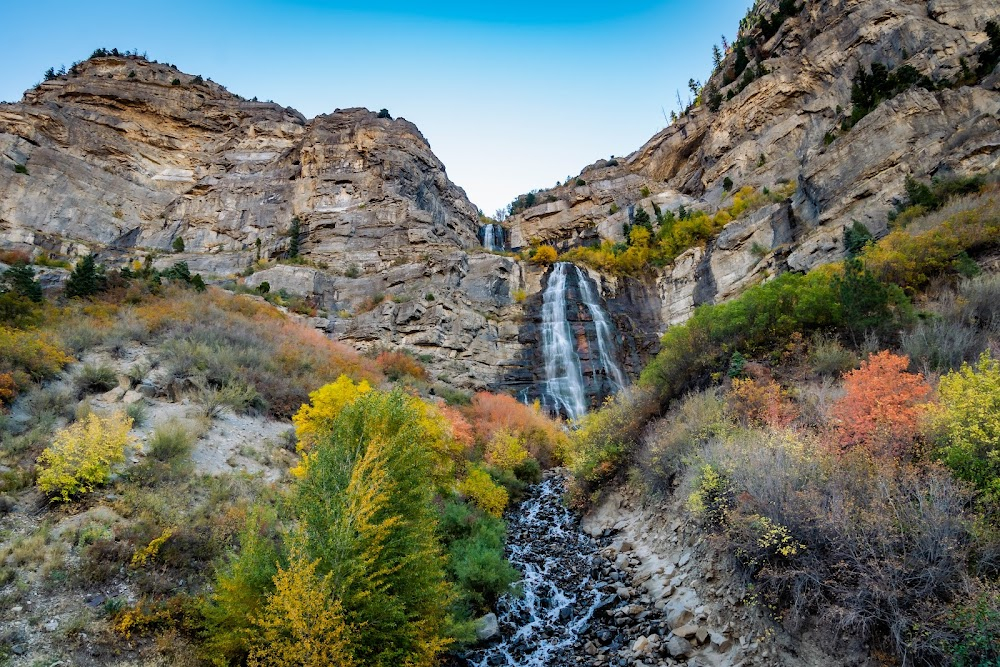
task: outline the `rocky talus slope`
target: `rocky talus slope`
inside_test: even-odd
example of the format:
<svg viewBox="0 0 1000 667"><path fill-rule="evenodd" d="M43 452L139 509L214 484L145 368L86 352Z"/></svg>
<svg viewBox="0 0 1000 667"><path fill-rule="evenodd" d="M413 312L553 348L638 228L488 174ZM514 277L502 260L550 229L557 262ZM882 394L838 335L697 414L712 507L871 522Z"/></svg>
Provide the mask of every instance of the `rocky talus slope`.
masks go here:
<svg viewBox="0 0 1000 667"><path fill-rule="evenodd" d="M954 85L965 65L972 68L987 45L986 22L1000 17L1000 6L986 0L848 0L798 3L799 10L768 39L757 21L778 11L777 0L765 0L749 15L744 32L752 80L747 85L737 71L737 54L731 51L705 86L723 96L717 112L702 104L694 106L632 155L593 163L564 186L536 193L534 205L509 220L514 246L537 240L565 247L599 239L620 240L636 206L674 210L681 205L712 209L725 201L727 177L738 187L772 188L792 182L797 188L790 200L733 223L708 247L689 250L650 280L656 284L662 326L685 319L695 305L723 300L755 280L785 269L804 270L843 256L842 231L856 219L877 235L885 231L887 215L904 196L904 180L909 175L921 179L1000 168L1000 73L995 71L974 85ZM841 125L850 115L853 78L860 69L876 63L894 67L909 65L944 88L931 91L916 86L884 102L846 132Z"/></svg>

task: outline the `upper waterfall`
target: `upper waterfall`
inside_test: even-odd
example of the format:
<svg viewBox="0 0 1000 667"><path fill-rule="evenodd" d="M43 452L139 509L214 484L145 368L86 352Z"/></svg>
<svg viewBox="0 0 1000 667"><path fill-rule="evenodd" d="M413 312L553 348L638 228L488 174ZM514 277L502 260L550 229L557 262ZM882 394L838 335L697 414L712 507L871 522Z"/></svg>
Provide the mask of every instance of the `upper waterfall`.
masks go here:
<svg viewBox="0 0 1000 667"><path fill-rule="evenodd" d="M484 248L489 251L502 251L506 249L505 229L499 224L489 223L480 227L480 232L481 242Z"/></svg>

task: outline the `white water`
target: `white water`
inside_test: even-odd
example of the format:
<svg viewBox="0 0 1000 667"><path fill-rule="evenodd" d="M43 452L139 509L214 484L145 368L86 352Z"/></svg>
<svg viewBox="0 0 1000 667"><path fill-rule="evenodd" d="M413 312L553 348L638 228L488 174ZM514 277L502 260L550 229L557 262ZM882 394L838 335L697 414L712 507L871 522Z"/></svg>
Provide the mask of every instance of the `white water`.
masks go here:
<svg viewBox="0 0 1000 667"><path fill-rule="evenodd" d="M578 267L574 266L577 276L581 294L581 299L588 309L594 322L596 331L599 357L602 365L614 387L615 392L621 391L628 383L615 357L614 327L600 301L599 297L588 276Z"/></svg>
<svg viewBox="0 0 1000 667"><path fill-rule="evenodd" d="M523 575L521 596L506 595L498 603L498 616L501 633L501 641L467 656L471 666L503 665L509 667L551 667L555 665L576 664L572 648L590 624L595 610L608 600L598 592L591 575L596 565L598 545L580 531L574 517L562 503L565 486L565 475L548 472L542 483L533 488L529 496L509 520L508 559Z"/></svg>
<svg viewBox="0 0 1000 667"><path fill-rule="evenodd" d="M497 224L490 223L482 226L480 231L482 239L482 244L485 249L489 251L504 251L506 246L504 231L503 227Z"/></svg>
<svg viewBox="0 0 1000 667"><path fill-rule="evenodd" d="M586 413L587 405L580 360L567 316L566 303L567 271L571 264L560 262L553 266L543 298L541 334L542 340L542 351L545 367L545 381L543 387L543 401L547 407L574 420L581 418Z"/></svg>

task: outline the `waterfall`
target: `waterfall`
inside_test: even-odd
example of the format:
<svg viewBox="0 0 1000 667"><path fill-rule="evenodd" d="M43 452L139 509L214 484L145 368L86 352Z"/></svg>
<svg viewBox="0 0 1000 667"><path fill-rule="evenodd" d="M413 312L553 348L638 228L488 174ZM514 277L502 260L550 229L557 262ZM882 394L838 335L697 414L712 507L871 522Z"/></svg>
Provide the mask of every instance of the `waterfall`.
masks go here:
<svg viewBox="0 0 1000 667"><path fill-rule="evenodd" d="M621 391L627 384L625 376L616 360L614 327L601 303L598 295L588 276L578 267L574 266L576 272L582 300L589 312L594 322L596 333L598 351L601 364L613 385L615 392Z"/></svg>
<svg viewBox="0 0 1000 667"><path fill-rule="evenodd" d="M554 264L543 298L541 335L545 372L543 395L545 404L554 411L564 413L572 420L580 419L586 412L587 405L580 360L567 314L566 301L568 263L561 262Z"/></svg>
<svg viewBox="0 0 1000 667"><path fill-rule="evenodd" d="M506 249L505 234L503 227L498 224L491 223L484 225L480 228L481 242L484 248L489 251L502 251Z"/></svg>

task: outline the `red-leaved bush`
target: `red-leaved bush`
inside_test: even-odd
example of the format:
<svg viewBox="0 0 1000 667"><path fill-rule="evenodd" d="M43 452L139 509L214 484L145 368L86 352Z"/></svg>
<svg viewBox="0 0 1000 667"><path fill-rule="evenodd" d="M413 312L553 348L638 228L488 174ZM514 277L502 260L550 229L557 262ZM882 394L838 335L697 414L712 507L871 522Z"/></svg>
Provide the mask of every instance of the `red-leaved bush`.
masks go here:
<svg viewBox="0 0 1000 667"><path fill-rule="evenodd" d="M922 374L908 373L909 358L885 350L872 356L856 370L851 371L844 376L845 395L833 405L831 412L838 441L843 450L863 447L873 454L900 457L910 455L918 433L920 420L932 391Z"/></svg>

